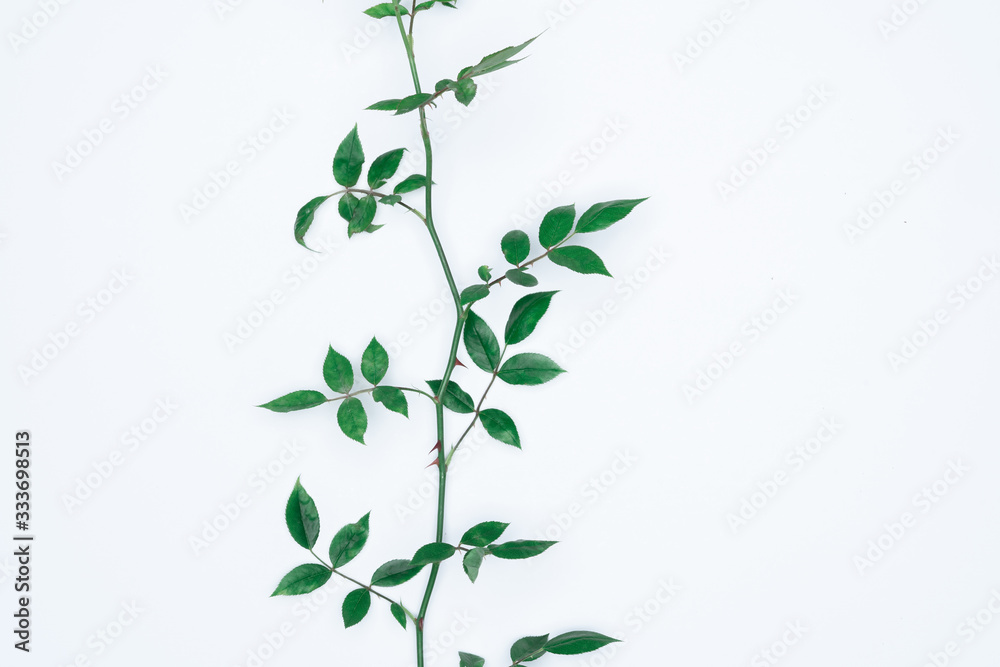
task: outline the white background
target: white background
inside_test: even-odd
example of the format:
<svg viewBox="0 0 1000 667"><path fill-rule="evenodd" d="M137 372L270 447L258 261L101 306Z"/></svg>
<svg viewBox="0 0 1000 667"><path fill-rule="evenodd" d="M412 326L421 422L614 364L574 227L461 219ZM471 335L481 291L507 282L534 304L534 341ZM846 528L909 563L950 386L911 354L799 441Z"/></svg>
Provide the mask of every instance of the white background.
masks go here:
<svg viewBox="0 0 1000 667"><path fill-rule="evenodd" d="M434 111L438 227L461 285L472 284L478 265L503 266L497 240L523 216L533 236L542 210L558 205L650 196L629 218L582 242L598 251L616 278L578 275L541 263L541 288L561 290L536 333L520 348L552 355L569 372L541 388L497 387L488 402L514 415L524 444L521 452L478 435L452 466L446 540L482 519L508 520L510 538L556 537L562 544L530 562L488 561L474 587L453 560L444 566L428 620L429 664L456 665L460 648L502 666L510 643L522 635L592 628L628 641L602 656L543 658L552 665L766 665L765 648L790 666L954 664L987 667L1000 656L1000 596L996 422L1000 282L989 267L999 257L996 3L914 1L895 14L892 2L797 3L790 0L668 3L516 0L436 9L417 22L417 50L425 89L488 53L544 31L525 62L491 76L468 111L449 97ZM291 224L302 203L336 188L329 170L336 145L357 121L368 159L400 145L420 164L416 117L361 111L371 102L412 92L402 46L390 22L376 23L354 2L69 2L45 20L39 1L4 3L0 261L3 325L4 542L13 534L13 433L30 428L33 445L33 652L22 656L4 629L3 665L413 665L412 642L377 601L361 626L344 631L338 607L348 588L332 584L309 600L267 597L285 572L309 559L284 530L283 507L297 475L317 501L323 522L321 553L337 528L371 510L372 539L348 571L358 578L432 540L434 514L424 465L433 441L432 410L411 396L409 421L371 405L367 448L340 435L332 408L281 416L252 407L294 389L323 389L321 367L328 344L357 362L370 337L397 343L388 380L413 387L440 374L452 326L433 249L418 221L397 208L380 211L381 232L349 240L332 204L322 210L309 236L319 256L294 244ZM499 331L522 288L506 285L477 310ZM837 434L801 467L789 461L825 421L837 423ZM112 128L69 173L58 166L103 122ZM14 609L12 556L0 556L4 626ZM914 499L954 465L965 470L930 503ZM484 374L460 368L454 378L478 397ZM392 592L417 608L424 576ZM221 189L209 186L230 161L240 169ZM161 424L152 420L159 400L176 406ZM782 293L793 304L775 319L770 307ZM235 519L224 517L241 493L250 500ZM133 428L147 431L136 448L122 442ZM859 207L880 214L855 229ZM234 345L240 321L257 323ZM450 438L468 422L451 414ZM908 512L913 525L886 533ZM982 610L980 631L964 623Z"/></svg>

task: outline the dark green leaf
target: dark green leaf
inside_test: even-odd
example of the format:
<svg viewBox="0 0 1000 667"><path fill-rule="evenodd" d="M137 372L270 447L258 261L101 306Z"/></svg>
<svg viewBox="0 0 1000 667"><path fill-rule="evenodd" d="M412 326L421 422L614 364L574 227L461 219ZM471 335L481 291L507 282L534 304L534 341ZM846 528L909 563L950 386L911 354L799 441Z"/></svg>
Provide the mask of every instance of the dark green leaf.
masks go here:
<svg viewBox="0 0 1000 667"><path fill-rule="evenodd" d="M355 397L351 397L344 400L339 407L337 415L338 424L346 436L362 444L365 444L363 439L367 426L367 416L363 405L359 399Z"/></svg>
<svg viewBox="0 0 1000 667"><path fill-rule="evenodd" d="M464 305L475 302L487 297L490 292L489 287L485 285L474 285L464 289L460 296L460 304Z"/></svg>
<svg viewBox="0 0 1000 667"><path fill-rule="evenodd" d="M475 408L475 404L470 395L460 388L458 384L453 381L449 381L445 391L441 399L442 404L447 408L457 413L464 414L468 414L474 412ZM441 384L441 380L426 381L437 397Z"/></svg>
<svg viewBox="0 0 1000 667"><path fill-rule="evenodd" d="M333 163L333 172L336 182L345 187L352 187L356 185L363 169L364 155L360 140L358 136L357 124L339 145Z"/></svg>
<svg viewBox="0 0 1000 667"><path fill-rule="evenodd" d="M595 651L611 643L621 641L595 632L585 631L573 631L556 636L546 642L545 649L551 653L561 655L575 655Z"/></svg>
<svg viewBox="0 0 1000 667"><path fill-rule="evenodd" d="M371 165L368 172L367 179L369 186L373 189L379 188L395 175L404 153L406 149L400 148L385 153L376 158Z"/></svg>
<svg viewBox="0 0 1000 667"><path fill-rule="evenodd" d="M467 552L463 558L463 568L465 572L470 579L472 583L476 583L481 565L486 554L486 550L482 548L476 548Z"/></svg>
<svg viewBox="0 0 1000 667"><path fill-rule="evenodd" d="M421 566L444 561L454 555L456 547L450 545L442 542L436 542L425 545L417 550L410 562L412 566Z"/></svg>
<svg viewBox="0 0 1000 667"><path fill-rule="evenodd" d="M361 551L365 545L369 534L369 523L370 513L366 513L358 522L346 525L339 530L332 540L329 551L332 566L335 570L345 565L355 558Z"/></svg>
<svg viewBox="0 0 1000 667"><path fill-rule="evenodd" d="M459 651L460 663L460 667L484 667L485 663L485 659L476 655Z"/></svg>
<svg viewBox="0 0 1000 667"><path fill-rule="evenodd" d="M358 623L367 615L371 605L371 594L369 590L365 588L359 588L347 594L343 602L342 608L342 612L345 628L349 628Z"/></svg>
<svg viewBox="0 0 1000 667"><path fill-rule="evenodd" d="M377 205L375 198L371 195L367 195L359 201L348 224L348 237L353 236L354 234L370 230L376 213Z"/></svg>
<svg viewBox="0 0 1000 667"><path fill-rule="evenodd" d="M407 626L407 619L405 611L398 603L390 603L390 612L404 630Z"/></svg>
<svg viewBox="0 0 1000 667"><path fill-rule="evenodd" d="M500 537L509 525L508 523L492 521L486 521L478 524L467 530L463 535L459 544L463 544L476 547L486 547Z"/></svg>
<svg viewBox="0 0 1000 667"><path fill-rule="evenodd" d="M424 566L412 566L409 560L401 559L390 561L380 566L372 576L371 585L385 587L391 587L399 585L408 581L417 575Z"/></svg>
<svg viewBox="0 0 1000 667"><path fill-rule="evenodd" d="M434 96L429 93L419 93L405 97L401 100L396 110L395 115L401 115L412 111L429 102Z"/></svg>
<svg viewBox="0 0 1000 667"><path fill-rule="evenodd" d="M421 174L414 174L409 176L395 186L393 190L394 194L403 194L417 190L426 186L426 177Z"/></svg>
<svg viewBox="0 0 1000 667"><path fill-rule="evenodd" d="M505 343L509 345L519 343L526 339L534 330L540 320L547 310L555 291L528 294L516 302L510 314L505 330Z"/></svg>
<svg viewBox="0 0 1000 667"><path fill-rule="evenodd" d="M323 371L324 378L329 387L337 393L346 394L350 392L353 386L354 381L353 370L350 361L345 357L336 352L331 346L324 362Z"/></svg>
<svg viewBox="0 0 1000 667"><path fill-rule="evenodd" d="M639 204L646 200L646 198L630 200L617 200L595 204L582 215L577 225L577 233L585 233L599 231L609 227L626 216Z"/></svg>
<svg viewBox="0 0 1000 667"><path fill-rule="evenodd" d="M576 213L575 205L561 206L551 210L544 216L539 229L539 240L542 246L548 249L566 239L572 228Z"/></svg>
<svg viewBox="0 0 1000 667"><path fill-rule="evenodd" d="M511 560L524 559L536 556L542 553L556 543L552 541L526 540L518 540L489 547L488 552L498 558Z"/></svg>
<svg viewBox="0 0 1000 667"><path fill-rule="evenodd" d="M525 287L533 287L538 285L538 279L533 275L529 273L524 269L516 268L508 270L504 276L514 284Z"/></svg>
<svg viewBox="0 0 1000 667"><path fill-rule="evenodd" d="M501 358L501 354L497 338L485 321L475 313L470 310L467 315L463 335L464 343L467 351L475 365L485 371L491 373L498 368Z"/></svg>
<svg viewBox="0 0 1000 667"><path fill-rule="evenodd" d="M545 651L544 647L548 639L548 634L545 635L532 637L525 637L520 639L511 646L510 655L513 662L527 662L535 660L543 655Z"/></svg>
<svg viewBox="0 0 1000 667"><path fill-rule="evenodd" d="M307 409L321 405L327 401L326 397L320 392L309 390L302 390L293 392L256 407L265 408L277 412L288 412Z"/></svg>
<svg viewBox="0 0 1000 667"><path fill-rule="evenodd" d="M387 99L375 103L366 108L366 110L391 111L397 111L402 100L400 99Z"/></svg>
<svg viewBox="0 0 1000 667"><path fill-rule="evenodd" d="M313 222L315 213L319 206L327 200L331 195L317 197L311 200L300 209L297 215L294 227L294 236L296 241L305 248L309 249L304 240L304 236L309 230Z"/></svg>
<svg viewBox="0 0 1000 667"><path fill-rule="evenodd" d="M444 79L436 83L435 87L435 91L440 92L443 90L453 87L455 85L455 81L448 79Z"/></svg>
<svg viewBox="0 0 1000 667"><path fill-rule="evenodd" d="M402 196L393 194L383 197L379 201L379 203L387 205L394 205L402 201Z"/></svg>
<svg viewBox="0 0 1000 667"><path fill-rule="evenodd" d="M396 12L395 8L398 7L400 15L407 15L409 12L402 4L396 5L390 2L378 4L364 11L364 13L376 19L396 16Z"/></svg>
<svg viewBox="0 0 1000 667"><path fill-rule="evenodd" d="M350 223L354 216L360 200L352 193L346 192L340 199L338 203L338 213L346 222Z"/></svg>
<svg viewBox="0 0 1000 667"><path fill-rule="evenodd" d="M295 568L283 578L271 596L288 595L300 595L309 593L321 587L330 579L332 572L323 565L315 564L305 564Z"/></svg>
<svg viewBox="0 0 1000 667"><path fill-rule="evenodd" d="M498 373L498 377L506 383L514 385L538 385L546 383L565 371L549 358L543 355L535 353L522 353L513 356L503 364Z"/></svg>
<svg viewBox="0 0 1000 667"><path fill-rule="evenodd" d="M408 418L408 404L404 394L401 389L394 387L389 387L382 386L374 388L372 395L374 401L382 404L388 409L403 415Z"/></svg>
<svg viewBox="0 0 1000 667"><path fill-rule="evenodd" d="M473 77L493 72L513 64L519 61L510 61L511 58L519 53L537 38L537 36L517 46L507 47L485 57L477 64L469 68L468 76Z"/></svg>
<svg viewBox="0 0 1000 667"><path fill-rule="evenodd" d="M478 275L483 281L488 283L492 277L490 267L483 265L478 268Z"/></svg>
<svg viewBox="0 0 1000 667"><path fill-rule="evenodd" d="M374 385L378 384L384 377L388 369L389 359L387 352L374 336L363 354L361 364L361 370L362 374L367 381Z"/></svg>
<svg viewBox="0 0 1000 667"><path fill-rule="evenodd" d="M315 546L320 530L320 520L317 508L312 498L297 479L286 505L286 524L290 533L295 541L304 548L311 549Z"/></svg>
<svg viewBox="0 0 1000 667"><path fill-rule="evenodd" d="M472 78L466 78L457 82L454 87L456 98L463 105L468 106L474 98L477 92L478 86Z"/></svg>
<svg viewBox="0 0 1000 667"><path fill-rule="evenodd" d="M507 233L501 240L501 248L505 257L510 264L517 266L528 257L530 250L530 240L527 234L520 230L514 230Z"/></svg>
<svg viewBox="0 0 1000 667"><path fill-rule="evenodd" d="M598 255L588 248L580 246L562 246L551 250L548 255L549 259L556 264L582 274L598 274L611 277L603 262Z"/></svg>
<svg viewBox="0 0 1000 667"><path fill-rule="evenodd" d="M500 410L496 409L487 409L480 412L480 419L485 429L489 435L499 441L520 449L520 442L518 433L515 425L513 421L507 414Z"/></svg>

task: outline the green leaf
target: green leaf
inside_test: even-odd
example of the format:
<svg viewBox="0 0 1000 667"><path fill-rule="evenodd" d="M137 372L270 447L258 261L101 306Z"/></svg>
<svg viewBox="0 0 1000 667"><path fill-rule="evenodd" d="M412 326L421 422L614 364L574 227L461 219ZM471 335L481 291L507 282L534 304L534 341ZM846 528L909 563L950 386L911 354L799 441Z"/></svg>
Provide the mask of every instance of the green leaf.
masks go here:
<svg viewBox="0 0 1000 667"><path fill-rule="evenodd" d="M454 87L456 82L450 79L444 79L437 82L435 86L435 91L437 92Z"/></svg>
<svg viewBox="0 0 1000 667"><path fill-rule="evenodd" d="M529 273L524 269L516 268L508 270L504 276L514 284L525 287L533 287L538 285L538 279L533 275Z"/></svg>
<svg viewBox="0 0 1000 667"><path fill-rule="evenodd" d="M485 57L477 64L468 69L468 77L478 76L492 72L514 64L519 61L510 61L511 58L519 53L537 38L537 36L519 45L505 48L500 50ZM465 77L460 76L460 79Z"/></svg>
<svg viewBox="0 0 1000 667"><path fill-rule="evenodd" d="M401 100L394 115L401 115L413 111L427 103L433 99L433 95L429 93L418 93L406 97Z"/></svg>
<svg viewBox="0 0 1000 667"><path fill-rule="evenodd" d="M389 362L389 358L387 353L383 346L373 337L363 354L361 364L361 371L364 378L373 385L377 385L384 377L387 371Z"/></svg>
<svg viewBox="0 0 1000 667"><path fill-rule="evenodd" d="M479 417L485 429L490 436L501 442L520 449L520 442L518 433L515 425L513 421L507 414L500 410L496 409L487 409L481 411Z"/></svg>
<svg viewBox="0 0 1000 667"><path fill-rule="evenodd" d="M378 403L382 403L389 410L399 413L408 418L408 404L405 395L401 389L394 387L389 387L381 386L375 388L372 394L373 400Z"/></svg>
<svg viewBox="0 0 1000 667"><path fill-rule="evenodd" d="M367 182L372 189L376 189L382 186L391 178L395 175L406 148L399 148L385 153L376 158L372 163L369 169L367 177Z"/></svg>
<svg viewBox="0 0 1000 667"><path fill-rule="evenodd" d="M364 156L356 125L341 143L336 152L333 164L333 172L335 180L344 187L352 187L356 185L360 177L363 168Z"/></svg>
<svg viewBox="0 0 1000 667"><path fill-rule="evenodd" d="M527 540L518 540L488 547L488 553L502 559L514 560L525 559L539 555L557 542L551 541Z"/></svg>
<svg viewBox="0 0 1000 667"><path fill-rule="evenodd" d="M509 525L509 523L498 522L494 521L486 521L478 524L465 531L459 543L476 547L486 547L500 537Z"/></svg>
<svg viewBox="0 0 1000 667"><path fill-rule="evenodd" d="M475 365L484 371L491 373L498 368L501 358L501 353L496 336L485 321L475 313L470 310L467 315L463 334L464 344L469 355Z"/></svg>
<svg viewBox="0 0 1000 667"><path fill-rule="evenodd" d="M346 436L362 444L365 444L363 439L367 426L367 416L363 405L359 399L355 397L351 397L344 400L339 407L337 415L338 424Z"/></svg>
<svg viewBox="0 0 1000 667"><path fill-rule="evenodd" d="M621 641L595 632L587 631L573 631L556 636L546 642L545 648L548 652L559 655L575 655L595 651L611 643Z"/></svg>
<svg viewBox="0 0 1000 667"><path fill-rule="evenodd" d="M318 406L324 404L327 399L322 393L310 390L303 390L290 393L264 404L257 406L263 408L276 412L288 412L302 410Z"/></svg>
<svg viewBox="0 0 1000 667"><path fill-rule="evenodd" d="M490 268L486 265L481 265L478 270L478 274L481 280L488 283L492 277Z"/></svg>
<svg viewBox="0 0 1000 667"><path fill-rule="evenodd" d="M284 576L271 596L288 595L300 595L309 593L321 587L331 578L332 572L323 565L315 564L305 564L297 567Z"/></svg>
<svg viewBox="0 0 1000 667"><path fill-rule="evenodd" d="M323 372L324 378L328 386L335 392L345 394L350 392L354 383L353 369L349 360L335 351L331 346L328 351L323 367Z"/></svg>
<svg viewBox="0 0 1000 667"><path fill-rule="evenodd" d="M548 258L556 264L582 274L598 274L612 277L598 255L588 248L580 246L563 246L550 250Z"/></svg>
<svg viewBox="0 0 1000 667"><path fill-rule="evenodd" d="M399 604L394 602L390 604L390 611L392 615L404 630L407 626L407 619L405 611Z"/></svg>
<svg viewBox="0 0 1000 667"><path fill-rule="evenodd" d="M298 212L294 227L294 236L296 241L305 248L309 249L304 240L304 236L309 230L314 220L315 213L319 206L325 202L331 195L315 197L302 207Z"/></svg>
<svg viewBox="0 0 1000 667"><path fill-rule="evenodd" d="M389 111L397 111L402 100L400 99L387 99L375 103L366 108L366 110Z"/></svg>
<svg viewBox="0 0 1000 667"><path fill-rule="evenodd" d="M609 227L626 216L639 204L648 198L630 200L617 200L595 204L582 215L577 225L577 233L585 233L599 231Z"/></svg>
<svg viewBox="0 0 1000 667"><path fill-rule="evenodd" d="M383 197L379 200L379 203L387 205L394 205L402 201L402 197L394 194Z"/></svg>
<svg viewBox="0 0 1000 667"><path fill-rule="evenodd" d="M394 4L390 2L378 4L364 11L364 13L376 19L379 19L387 17L395 17L396 13L395 8L398 6L400 15L406 15L409 13L407 9L400 4Z"/></svg>
<svg viewBox="0 0 1000 667"><path fill-rule="evenodd" d="M526 339L534 330L540 320L547 310L555 291L539 292L526 295L516 302L510 314L505 330L505 343L509 345L519 343Z"/></svg>
<svg viewBox="0 0 1000 667"><path fill-rule="evenodd" d="M513 644L510 650L510 654L512 661L516 663L532 661L543 655L545 651L544 647L548 639L548 634L540 636L528 637L521 638Z"/></svg>
<svg viewBox="0 0 1000 667"><path fill-rule="evenodd" d="M413 566L421 566L433 563L441 562L453 556L456 551L456 547L450 545L442 542L436 542L425 545L418 550L409 563Z"/></svg>
<svg viewBox="0 0 1000 667"><path fill-rule="evenodd" d="M477 92L478 86L472 78L468 78L458 81L454 86L455 96L458 101L465 106L469 105L475 97Z"/></svg>
<svg viewBox="0 0 1000 667"><path fill-rule="evenodd" d="M293 539L303 548L310 549L314 547L320 533L320 520L317 508L312 498L297 479L286 505L286 524Z"/></svg>
<svg viewBox="0 0 1000 667"><path fill-rule="evenodd" d="M460 304L464 305L478 301L489 296L490 291L488 286L484 285L474 285L464 289L460 295Z"/></svg>
<svg viewBox="0 0 1000 667"><path fill-rule="evenodd" d="M476 655L459 651L460 663L460 667L484 667L485 663L485 659Z"/></svg>
<svg viewBox="0 0 1000 667"><path fill-rule="evenodd" d="M388 587L397 586L408 581L417 575L424 566L413 566L409 560L401 559L389 561L378 568L372 576L371 585L375 586Z"/></svg>
<svg viewBox="0 0 1000 667"><path fill-rule="evenodd" d="M367 195L360 200L354 211L351 219L348 225L348 236L350 237L357 233L369 231L376 214L377 204L375 198L371 195Z"/></svg>
<svg viewBox="0 0 1000 667"><path fill-rule="evenodd" d="M395 186L393 190L394 194L403 194L417 190L426 186L426 177L422 174L414 174L409 176Z"/></svg>
<svg viewBox="0 0 1000 667"><path fill-rule="evenodd" d="M420 3L415 7L415 12L430 9L436 4L440 3L444 6L454 9L456 8L453 0L428 0L428 1Z"/></svg>
<svg viewBox="0 0 1000 667"><path fill-rule="evenodd" d="M539 240L541 245L547 249L565 240L571 231L576 214L575 205L561 206L551 210L544 216L539 229Z"/></svg>
<svg viewBox="0 0 1000 667"><path fill-rule="evenodd" d="M447 408L457 413L464 414L468 414L474 412L475 408L475 404L470 395L460 388L458 384L453 381L449 381L444 393L441 397L442 404ZM426 381L437 397L441 384L441 380Z"/></svg>
<svg viewBox="0 0 1000 667"><path fill-rule="evenodd" d="M498 372L498 377L506 383L514 385L528 385L532 386L546 383L565 371L552 360L544 355L533 353L522 353L513 356L505 362Z"/></svg>
<svg viewBox="0 0 1000 667"><path fill-rule="evenodd" d="M530 240L527 234L520 230L514 230L507 233L501 240L501 248L505 257L510 264L517 266L527 258L530 252Z"/></svg>
<svg viewBox="0 0 1000 667"><path fill-rule="evenodd" d="M338 203L338 213L346 222L350 223L354 216L360 200L353 194L347 191L340 199Z"/></svg>
<svg viewBox="0 0 1000 667"><path fill-rule="evenodd" d="M345 628L349 628L359 623L367 614L371 606L371 594L369 590L365 588L359 588L347 594L343 602L342 608L342 612Z"/></svg>
<svg viewBox="0 0 1000 667"><path fill-rule="evenodd" d="M467 552L463 558L463 568L465 572L470 579L472 583L476 583L481 565L486 554L486 550L482 548L476 548Z"/></svg>
<svg viewBox="0 0 1000 667"><path fill-rule="evenodd" d="M347 564L359 554L367 542L369 531L370 511L357 522L345 525L337 532L332 541L329 550L330 560L333 568L337 569Z"/></svg>

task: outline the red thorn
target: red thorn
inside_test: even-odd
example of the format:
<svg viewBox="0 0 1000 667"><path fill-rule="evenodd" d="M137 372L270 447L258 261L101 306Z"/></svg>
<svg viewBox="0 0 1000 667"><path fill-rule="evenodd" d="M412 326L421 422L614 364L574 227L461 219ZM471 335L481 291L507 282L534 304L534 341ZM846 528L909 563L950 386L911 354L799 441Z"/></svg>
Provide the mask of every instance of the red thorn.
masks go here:
<svg viewBox="0 0 1000 667"><path fill-rule="evenodd" d="M441 448L441 442L439 441L438 440L432 448L428 453L434 452L436 450L440 450Z"/></svg>
<svg viewBox="0 0 1000 667"><path fill-rule="evenodd" d="M455 367L460 366L464 368L466 368L466 367L456 356L455 361Z"/></svg>
<svg viewBox="0 0 1000 667"><path fill-rule="evenodd" d="M436 457L435 460L426 466L428 468L432 466L440 464L439 463L439 457Z"/></svg>

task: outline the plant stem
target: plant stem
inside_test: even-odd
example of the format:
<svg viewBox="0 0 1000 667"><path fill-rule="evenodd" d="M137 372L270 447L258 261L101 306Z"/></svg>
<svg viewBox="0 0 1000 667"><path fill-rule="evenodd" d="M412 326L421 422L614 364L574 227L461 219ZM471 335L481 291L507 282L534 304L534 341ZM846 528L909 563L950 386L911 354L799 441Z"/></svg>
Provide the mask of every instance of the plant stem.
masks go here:
<svg viewBox="0 0 1000 667"><path fill-rule="evenodd" d="M545 252L531 260L516 267L522 269L528 267L539 261L549 255L550 252L566 243L571 238L576 235L577 231L573 231L570 235L560 242L549 248ZM488 288L498 284L506 277L502 274L500 277L486 284Z"/></svg>
<svg viewBox="0 0 1000 667"><path fill-rule="evenodd" d="M465 315L460 304L460 296L444 250L435 228L433 218L433 182L432 178L433 162L432 148L425 111L422 106L419 111L421 134L425 151L425 225L433 243L456 308L456 322L450 351L439 389L436 395L436 432L437 436L439 481L435 541L443 542L447 470L443 449L444 435L444 407L441 401L453 371ZM424 637L424 621L441 564L435 562L432 566L416 621L416 649L417 667L424 667L423 641ZM412 27L415 8L414 1L409 34L405 28L397 5L396 16L398 28L403 40L416 94L422 93L413 47Z"/></svg>
<svg viewBox="0 0 1000 667"><path fill-rule="evenodd" d="M497 368L494 372L474 411L474 417L468 426L450 450L445 461L446 466L450 465L451 460L459 446L474 426L479 417L485 399L497 378L499 371L499 365L506 351L506 344L501 352Z"/></svg>
<svg viewBox="0 0 1000 667"><path fill-rule="evenodd" d="M402 609L413 618L412 614L409 613L403 605L377 591L372 587L361 582L335 569L329 564L324 561L321 557L317 555L313 549L310 549L310 553L325 567L329 569L333 573L367 590L372 594L383 599L391 604L399 604Z"/></svg>

